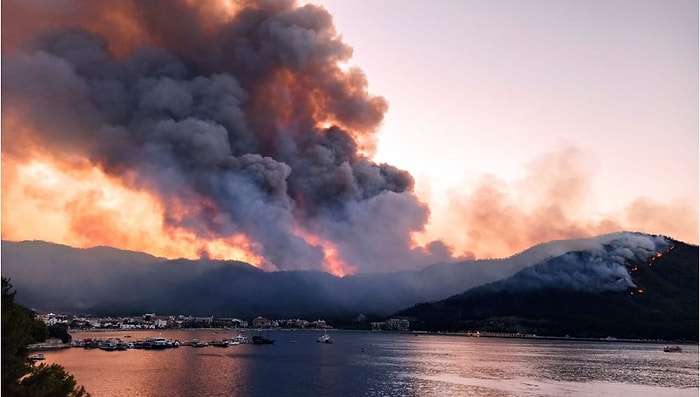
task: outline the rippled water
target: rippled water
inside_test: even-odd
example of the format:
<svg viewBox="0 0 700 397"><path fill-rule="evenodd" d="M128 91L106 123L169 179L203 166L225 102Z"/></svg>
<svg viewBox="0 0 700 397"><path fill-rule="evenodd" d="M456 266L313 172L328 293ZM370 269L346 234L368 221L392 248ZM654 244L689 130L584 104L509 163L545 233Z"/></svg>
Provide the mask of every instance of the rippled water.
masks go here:
<svg viewBox="0 0 700 397"><path fill-rule="evenodd" d="M651 344L528 340L335 331L330 333L336 342L332 345L315 343L320 331L271 331L263 334L277 340L275 344L267 346L242 345L225 348L211 347L201 348L183 347L159 351L148 350L106 351L75 348L45 353L47 361L62 364L94 397L111 396L468 396L680 396L698 396L698 345L683 345L683 353L663 353L661 345ZM132 339L142 339L148 336L162 336L183 341L193 339L210 340L233 336L233 331L192 331L136 332ZM124 332L74 334L75 338L100 337L124 337Z"/></svg>

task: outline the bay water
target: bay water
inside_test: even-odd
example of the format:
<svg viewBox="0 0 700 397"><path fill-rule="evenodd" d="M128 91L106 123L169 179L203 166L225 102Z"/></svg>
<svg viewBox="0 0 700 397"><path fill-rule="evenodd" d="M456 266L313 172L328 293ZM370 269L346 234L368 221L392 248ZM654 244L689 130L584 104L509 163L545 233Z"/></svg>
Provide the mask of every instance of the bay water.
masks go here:
<svg viewBox="0 0 700 397"><path fill-rule="evenodd" d="M276 340L272 345L243 344L234 346L197 348L186 346L163 350L104 351L99 349L72 348L45 352L46 362L61 364L95 397L150 396L256 397L277 396L485 396L492 397L517 396L699 396L698 345L682 345L681 353L665 353L661 344L600 341L551 340L472 337L447 335L405 334L347 331L328 331L334 340L333 344L316 343L322 331L300 330L262 330L262 335ZM183 341L195 339L206 341L234 337L240 330L195 330L138 331L131 334L131 341L156 336ZM126 331L74 333L74 339L97 338L125 338ZM250 337L260 332L248 330L241 335Z"/></svg>

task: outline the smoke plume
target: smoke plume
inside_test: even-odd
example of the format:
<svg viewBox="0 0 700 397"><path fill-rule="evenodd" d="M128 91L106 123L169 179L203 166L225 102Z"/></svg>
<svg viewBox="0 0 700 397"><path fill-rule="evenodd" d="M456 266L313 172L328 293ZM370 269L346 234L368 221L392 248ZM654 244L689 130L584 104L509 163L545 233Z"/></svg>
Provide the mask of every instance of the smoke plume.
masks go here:
<svg viewBox="0 0 700 397"><path fill-rule="evenodd" d="M645 261L657 254L667 250L670 244L664 237L633 233L616 233L580 241L578 246L584 250L566 252L562 255L554 257L536 265L528 267L500 283L499 287L508 290L533 290L549 288L596 293L610 291L623 291L636 287L626 266L627 264Z"/></svg>
<svg viewBox="0 0 700 397"><path fill-rule="evenodd" d="M98 169L133 190L150 192L157 198L164 222L162 232L184 230L202 239L229 239L243 235L268 269L323 269L340 271L385 271L417 267L450 258L450 250L438 241L422 247L414 245L411 234L422 230L428 219L428 209L413 193L413 178L405 171L370 160L376 132L388 107L385 99L368 93L365 75L359 70L339 67L353 54L334 29L331 16L324 8L283 0L204 3L183 0L123 2L62 0L29 2L12 0L3 2L3 50L2 65L3 157L14 159L49 158L67 167L69 159ZM83 197L67 210L83 219L90 216L90 197ZM100 225L93 225L86 233L100 234Z"/></svg>
<svg viewBox="0 0 700 397"><path fill-rule="evenodd" d="M542 155L525 167L523 176L512 181L507 181L494 176L481 177L474 189L452 190L449 196L450 217L442 222L442 235L451 234L450 242L458 249L471 250L476 256L482 258L502 256L506 253L518 252L545 241L577 239L625 230L631 230L655 234L690 236L690 241L696 241L698 235L697 224L698 214L697 203L679 201L668 203L659 202L652 198L639 197L622 209L606 213L596 210L596 199L592 185L592 173L596 166L582 149L572 146L563 146ZM649 195L655 194L655 187L650 183Z"/></svg>

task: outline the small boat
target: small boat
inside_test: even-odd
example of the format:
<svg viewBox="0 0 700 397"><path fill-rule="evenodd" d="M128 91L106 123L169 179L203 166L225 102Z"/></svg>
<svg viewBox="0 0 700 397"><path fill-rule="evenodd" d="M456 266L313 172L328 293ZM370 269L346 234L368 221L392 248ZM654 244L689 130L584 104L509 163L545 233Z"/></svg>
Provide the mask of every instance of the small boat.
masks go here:
<svg viewBox="0 0 700 397"><path fill-rule="evenodd" d="M133 344L127 343L123 341L119 340L118 340L116 344L116 350L122 351L127 350L131 348L133 348Z"/></svg>
<svg viewBox="0 0 700 397"><path fill-rule="evenodd" d="M223 347L225 348L229 346L229 342L226 340L215 340L211 342L211 345L217 347Z"/></svg>
<svg viewBox="0 0 700 397"><path fill-rule="evenodd" d="M259 335L256 335L252 337L252 344L257 345L259 345L274 344L275 340L267 338L263 336Z"/></svg>
<svg viewBox="0 0 700 397"><path fill-rule="evenodd" d="M41 361L45 360L45 358L44 354L40 353L35 354L28 357L32 361Z"/></svg>
<svg viewBox="0 0 700 397"><path fill-rule="evenodd" d="M239 335L236 336L230 339L229 340L230 344L235 345L241 344L248 343L248 338L245 337L239 334Z"/></svg>
<svg viewBox="0 0 700 397"><path fill-rule="evenodd" d="M209 344L207 342L196 340L192 340L190 343L191 346L194 347L198 348L203 347L207 347Z"/></svg>
<svg viewBox="0 0 700 397"><path fill-rule="evenodd" d="M663 351L666 352L682 352L682 348L680 346L676 345L671 345L667 346L664 346Z"/></svg>
<svg viewBox="0 0 700 397"><path fill-rule="evenodd" d="M325 330L324 329L324 334L320 336L317 340L317 342L322 343L332 344L333 342L333 340L330 335L329 336Z"/></svg>
<svg viewBox="0 0 700 397"><path fill-rule="evenodd" d="M116 351L118 347L117 346L117 341L113 340L107 340L100 343L99 342L98 348L105 351Z"/></svg>
<svg viewBox="0 0 700 397"><path fill-rule="evenodd" d="M165 349L171 347L175 347L175 342L161 337L151 337L144 340L144 345L145 349L158 350ZM179 346L179 343L176 345Z"/></svg>

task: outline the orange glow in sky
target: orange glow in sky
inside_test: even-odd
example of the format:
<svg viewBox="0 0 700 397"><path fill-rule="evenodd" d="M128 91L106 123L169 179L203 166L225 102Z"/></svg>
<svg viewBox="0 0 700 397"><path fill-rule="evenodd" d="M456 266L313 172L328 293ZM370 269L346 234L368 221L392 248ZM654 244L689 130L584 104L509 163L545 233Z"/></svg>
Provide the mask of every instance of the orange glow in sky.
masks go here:
<svg viewBox="0 0 700 397"><path fill-rule="evenodd" d="M163 208L152 195L144 191L135 191L124 186L117 180L86 164L76 167L55 163L48 158L32 160L19 164L4 157L2 171L2 238L9 240L43 240L78 247L111 246L123 249L146 252L159 257L196 259L205 256L212 259L227 259L244 261L258 267L262 265L262 257L256 253L257 247L242 234L226 238L201 238L186 230L170 228L163 224Z"/></svg>

